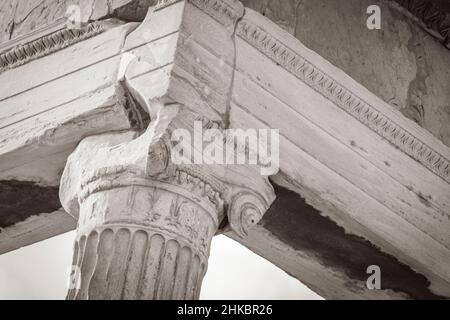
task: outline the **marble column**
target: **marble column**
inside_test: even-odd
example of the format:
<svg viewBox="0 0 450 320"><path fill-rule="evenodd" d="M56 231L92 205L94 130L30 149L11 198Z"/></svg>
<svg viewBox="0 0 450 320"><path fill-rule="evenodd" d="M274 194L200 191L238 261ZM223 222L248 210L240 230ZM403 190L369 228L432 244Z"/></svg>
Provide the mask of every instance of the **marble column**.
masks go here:
<svg viewBox="0 0 450 320"><path fill-rule="evenodd" d="M207 267L211 241L221 226L231 225L239 234L245 234L245 230L258 222L273 200L273 190L267 180L255 169L244 165L227 168L221 166L179 165L173 163L171 155L172 143L169 138L174 129L182 127L190 128L184 124L193 122L198 116L180 106L170 105L162 108L157 117L144 133L130 132L104 134L85 138L69 158L61 181L60 196L64 208L78 220L77 236L75 245L73 263L77 278L68 294L67 299L197 299Z"/></svg>

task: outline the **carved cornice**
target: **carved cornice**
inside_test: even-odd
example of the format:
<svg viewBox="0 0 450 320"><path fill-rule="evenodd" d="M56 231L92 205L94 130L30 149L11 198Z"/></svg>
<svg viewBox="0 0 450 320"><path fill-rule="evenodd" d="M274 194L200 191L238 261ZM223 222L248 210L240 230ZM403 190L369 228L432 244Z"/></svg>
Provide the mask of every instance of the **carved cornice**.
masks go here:
<svg viewBox="0 0 450 320"><path fill-rule="evenodd" d="M187 0L198 8L206 13L212 17L220 23L227 26L230 25L234 26L237 22L244 14L244 8L243 4L239 1L235 0ZM175 3L180 2L180 0L160 0L156 6L156 10L164 8Z"/></svg>
<svg viewBox="0 0 450 320"><path fill-rule="evenodd" d="M240 21L237 28L237 35L287 71L293 74L300 80L332 102L337 106L379 135L439 176L446 181L450 183L450 161L442 155L423 142L373 106L365 101L318 67L284 44L278 39L247 19Z"/></svg>
<svg viewBox="0 0 450 320"><path fill-rule="evenodd" d="M440 7L429 0L388 0L399 5L408 11L413 16L414 16L425 29L439 39L446 47L450 49L450 13L442 10Z"/></svg>
<svg viewBox="0 0 450 320"><path fill-rule="evenodd" d="M63 49L78 42L82 41L103 32L105 29L105 25L100 22L93 22L79 29L62 29L32 41L27 43L21 44L8 50L0 55L0 73L9 69L15 68L31 61Z"/></svg>

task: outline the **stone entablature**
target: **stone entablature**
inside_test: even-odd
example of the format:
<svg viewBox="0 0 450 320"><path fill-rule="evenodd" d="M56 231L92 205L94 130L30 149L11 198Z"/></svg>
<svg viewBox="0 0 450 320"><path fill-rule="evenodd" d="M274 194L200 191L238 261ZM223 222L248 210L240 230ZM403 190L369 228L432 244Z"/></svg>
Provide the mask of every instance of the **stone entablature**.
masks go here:
<svg viewBox="0 0 450 320"><path fill-rule="evenodd" d="M170 133L177 128L192 130L192 121L200 118L221 128L280 128L280 173L271 177L273 181L304 196L307 202L351 233L362 237L427 277L435 294L448 295L450 247L447 231L449 227L449 149L429 133L407 119L354 80L267 19L234 0L162 1L141 24L118 24L94 36L0 73L1 79L12 79L10 88L0 91L6 121L1 129L7 137L0 148L0 171L4 179L15 177L54 184L65 165L60 191L63 206L79 223L74 263L81 269L81 290L69 292L69 298L107 297L112 298L196 298L206 268L211 238L228 223L236 238L246 239L273 201L274 195L268 180L251 167L178 166L170 162ZM37 77L19 82L23 70L42 70L58 59L69 62ZM25 163L15 164L24 154L39 159L31 168ZM48 95L54 87L62 88L57 105ZM111 261L105 252L116 247ZM24 124L34 121L33 133ZM28 96L34 97L34 104L27 107ZM49 163L51 158L51 173L43 171ZM126 256L137 263L127 263ZM73 89L74 80L81 85ZM109 274L105 265L113 266ZM60 158L49 157L60 152Z"/></svg>
<svg viewBox="0 0 450 320"><path fill-rule="evenodd" d="M266 178L260 176L258 171L248 166L230 166L221 168L217 166L177 165L172 163L170 151L173 147L170 141L171 132L195 121L198 117L180 106L168 105L162 108L145 133L139 136L135 133L105 134L84 139L69 158L61 181L60 196L64 209L78 220L76 251L73 264L79 267L81 279L79 290L75 287L69 294L68 298L81 299L117 298L126 299L193 299L199 296L201 282L206 270L212 238L227 221L236 232L244 237L250 229L260 221L274 199L273 189Z"/></svg>

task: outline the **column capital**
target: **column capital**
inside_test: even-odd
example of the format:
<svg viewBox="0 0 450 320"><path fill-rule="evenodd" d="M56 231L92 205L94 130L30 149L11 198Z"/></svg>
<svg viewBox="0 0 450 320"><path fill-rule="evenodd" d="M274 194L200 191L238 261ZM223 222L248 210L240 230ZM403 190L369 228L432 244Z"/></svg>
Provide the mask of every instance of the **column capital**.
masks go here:
<svg viewBox="0 0 450 320"><path fill-rule="evenodd" d="M157 116L143 133L131 131L116 133L109 133L89 137L83 140L69 158L61 180L60 197L63 206L73 217L78 218L81 204L93 194L113 189L136 185L165 189L196 200L198 204L217 214L211 216L218 226L226 216L232 228L241 236L245 236L248 228L258 223L274 199L273 189L267 177L262 175L259 165L241 164L175 164L172 150L178 143L172 139L174 131L182 129L196 136L194 124L201 122L205 130L217 125L176 103L162 107ZM227 145L236 141L223 141L223 145L216 146L217 150L225 151ZM249 152L235 145L235 152ZM215 130L222 131L218 126Z"/></svg>

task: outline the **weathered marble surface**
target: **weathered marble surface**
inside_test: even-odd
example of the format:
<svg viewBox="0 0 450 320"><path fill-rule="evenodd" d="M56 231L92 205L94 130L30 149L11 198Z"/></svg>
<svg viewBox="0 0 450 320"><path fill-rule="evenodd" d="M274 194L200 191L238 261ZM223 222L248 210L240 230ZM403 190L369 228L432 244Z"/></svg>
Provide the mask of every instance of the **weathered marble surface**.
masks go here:
<svg viewBox="0 0 450 320"><path fill-rule="evenodd" d="M449 146L450 143L450 52L414 22L386 2L379 3L382 11L382 29L371 31L365 27L367 6L374 4L373 0L243 0L245 5L265 15L294 35L306 45L343 70L374 93L400 110L407 117L417 122ZM99 19L108 16L118 16L125 20L140 20L145 16L146 8L154 4L155 0L5 0L0 3L0 42L15 38L63 16L69 4L81 4L83 20ZM445 4L438 3L445 9Z"/></svg>
<svg viewBox="0 0 450 320"><path fill-rule="evenodd" d="M254 9L268 17L294 35L304 44L344 71L371 91L400 110L404 115L417 122L446 144L450 146L450 52L427 33L415 22L407 18L400 12L385 2L366 0L243 0L246 6ZM381 7L382 23L382 30L370 30L366 28L367 6L377 3Z"/></svg>

